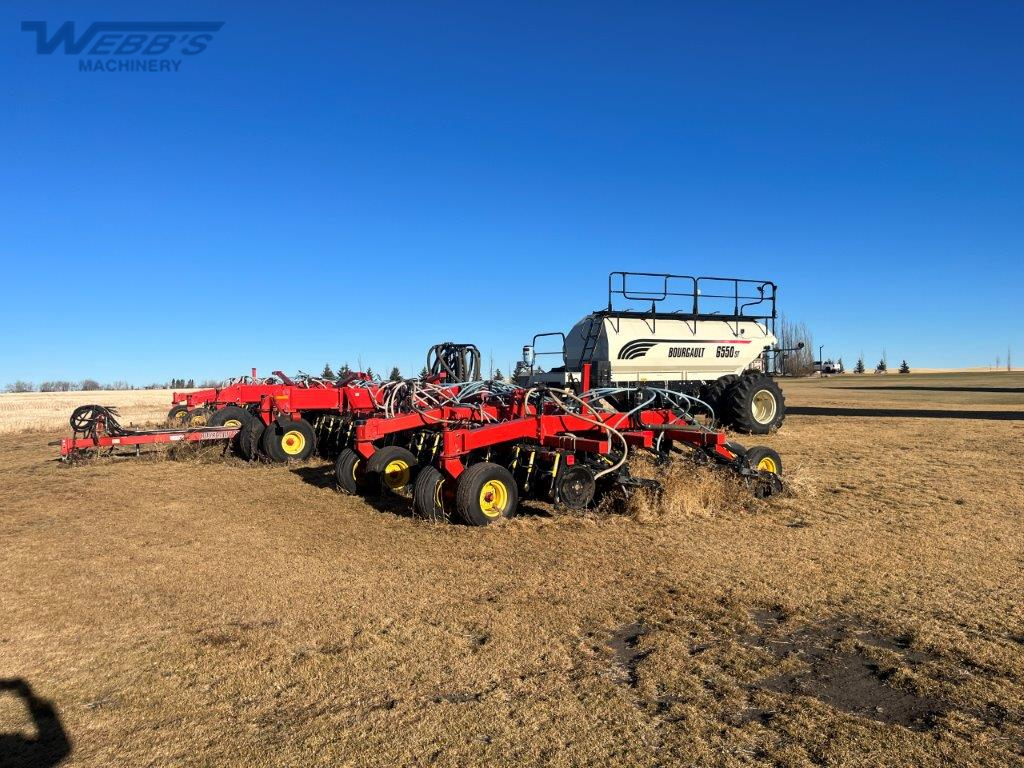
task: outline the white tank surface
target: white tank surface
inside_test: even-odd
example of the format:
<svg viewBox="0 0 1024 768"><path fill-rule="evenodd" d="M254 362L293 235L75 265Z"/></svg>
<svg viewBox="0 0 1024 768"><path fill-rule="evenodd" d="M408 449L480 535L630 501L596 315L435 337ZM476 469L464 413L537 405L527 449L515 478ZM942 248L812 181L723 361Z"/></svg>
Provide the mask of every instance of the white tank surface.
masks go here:
<svg viewBox="0 0 1024 768"><path fill-rule="evenodd" d="M708 381L754 368L762 371L765 350L774 346L778 341L765 325L753 320L730 321L697 319L689 320L655 316L640 318L599 312L587 316L577 323L566 336L563 352L565 370L581 370L584 362L609 361L611 381Z"/></svg>

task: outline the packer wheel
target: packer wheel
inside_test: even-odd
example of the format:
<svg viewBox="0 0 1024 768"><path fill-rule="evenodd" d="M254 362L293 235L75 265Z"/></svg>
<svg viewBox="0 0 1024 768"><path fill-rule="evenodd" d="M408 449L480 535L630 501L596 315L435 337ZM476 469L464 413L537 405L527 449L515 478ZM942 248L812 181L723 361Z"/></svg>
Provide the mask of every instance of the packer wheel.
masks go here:
<svg viewBox="0 0 1024 768"><path fill-rule="evenodd" d="M502 518L510 517L515 513L518 502L518 490L512 474L505 467L489 462L481 462L466 469L458 478L456 489L456 508L465 523L476 526L488 525Z"/></svg>
<svg viewBox="0 0 1024 768"><path fill-rule="evenodd" d="M305 460L314 452L316 443L315 433L311 424L303 419L295 420L280 419L273 422L265 428L261 438L261 446L266 456L275 462L281 463Z"/></svg>

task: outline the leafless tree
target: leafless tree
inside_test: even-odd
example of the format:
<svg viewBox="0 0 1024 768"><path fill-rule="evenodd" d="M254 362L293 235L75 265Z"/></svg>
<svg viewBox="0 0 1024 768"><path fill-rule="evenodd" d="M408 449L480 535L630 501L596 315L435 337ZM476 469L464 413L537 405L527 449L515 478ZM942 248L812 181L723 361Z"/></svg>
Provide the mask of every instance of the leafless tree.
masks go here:
<svg viewBox="0 0 1024 768"><path fill-rule="evenodd" d="M813 336L807 326L802 322L791 321L784 313L779 319L779 344L783 351L782 372L787 375L796 376L802 376L809 375L814 372ZM796 348L802 343L802 348Z"/></svg>

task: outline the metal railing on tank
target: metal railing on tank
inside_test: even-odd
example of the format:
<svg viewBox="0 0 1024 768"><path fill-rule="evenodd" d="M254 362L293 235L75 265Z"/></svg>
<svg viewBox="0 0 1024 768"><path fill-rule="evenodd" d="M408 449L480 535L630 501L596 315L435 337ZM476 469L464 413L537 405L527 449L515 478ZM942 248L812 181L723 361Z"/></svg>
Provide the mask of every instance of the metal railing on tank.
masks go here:
<svg viewBox="0 0 1024 768"><path fill-rule="evenodd" d="M615 271L609 274L607 312L643 315L675 315L689 318L712 317L719 319L741 319L766 321L774 333L777 285L771 281L707 276L693 276L657 273Z"/></svg>

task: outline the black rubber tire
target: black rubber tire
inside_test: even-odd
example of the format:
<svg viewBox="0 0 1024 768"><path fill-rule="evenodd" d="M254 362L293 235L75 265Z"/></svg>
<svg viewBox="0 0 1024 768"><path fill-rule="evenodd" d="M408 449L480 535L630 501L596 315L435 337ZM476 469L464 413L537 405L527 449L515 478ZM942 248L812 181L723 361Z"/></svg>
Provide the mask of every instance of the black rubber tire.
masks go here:
<svg viewBox="0 0 1024 768"><path fill-rule="evenodd" d="M252 461L258 458L260 450L260 441L265 429L264 423L258 418L252 417L247 424L243 425L234 442L234 446L240 456L248 461Z"/></svg>
<svg viewBox="0 0 1024 768"><path fill-rule="evenodd" d="M777 429L785 418L785 400L781 389L772 378L762 374L756 374L742 377L728 388L722 398L726 423L735 430L752 434L767 434ZM769 396L774 399L773 411L763 419L756 416L755 398Z"/></svg>
<svg viewBox="0 0 1024 768"><path fill-rule="evenodd" d="M186 426L195 427L207 426L214 413L211 408L204 406L188 412L185 421Z"/></svg>
<svg viewBox="0 0 1024 768"><path fill-rule="evenodd" d="M404 447L391 445L380 448L366 461L366 471L372 482L379 483L380 491L398 495L407 495L412 492L418 466L418 461L415 455Z"/></svg>
<svg viewBox="0 0 1024 768"><path fill-rule="evenodd" d="M341 451L336 460L335 467L336 485L339 491L354 495L360 495L365 493L368 487L368 482L365 472L365 459L354 450L350 448L346 448Z"/></svg>
<svg viewBox="0 0 1024 768"><path fill-rule="evenodd" d="M303 419L296 420L278 419L266 427L261 438L261 447L263 452L270 460L280 463L306 460L316 449L316 439L315 432L311 424Z"/></svg>
<svg viewBox="0 0 1024 768"><path fill-rule="evenodd" d="M518 503L518 489L510 470L491 462L480 462L469 467L459 476L456 488L456 508L461 518L466 524L476 526L488 525L502 518L514 516ZM501 488L504 499L494 499L496 506L488 511L483 508L481 502L481 496L487 485L493 483Z"/></svg>
<svg viewBox="0 0 1024 768"><path fill-rule="evenodd" d="M173 406L169 411L167 417L167 424L172 427L183 427L186 422L188 411L187 405L183 404L179 404Z"/></svg>
<svg viewBox="0 0 1024 768"><path fill-rule="evenodd" d="M699 398L713 408L716 422L720 424L726 425L726 417L723 400L723 396L727 389L741 377L735 375L727 375L715 380L707 383L700 389Z"/></svg>
<svg viewBox="0 0 1024 768"><path fill-rule="evenodd" d="M750 468L759 471L768 471L781 476L783 469L782 461L779 454L774 450L766 446L754 446L747 449L745 455L746 460Z"/></svg>
<svg viewBox="0 0 1024 768"><path fill-rule="evenodd" d="M229 405L215 412L210 418L208 422L208 426L242 427L254 418L250 412L238 406L233 405Z"/></svg>
<svg viewBox="0 0 1024 768"><path fill-rule="evenodd" d="M414 512L418 517L433 522L450 522L453 515L455 506L454 489L455 483L441 471L431 464L421 468L414 485L413 496L413 506Z"/></svg>

